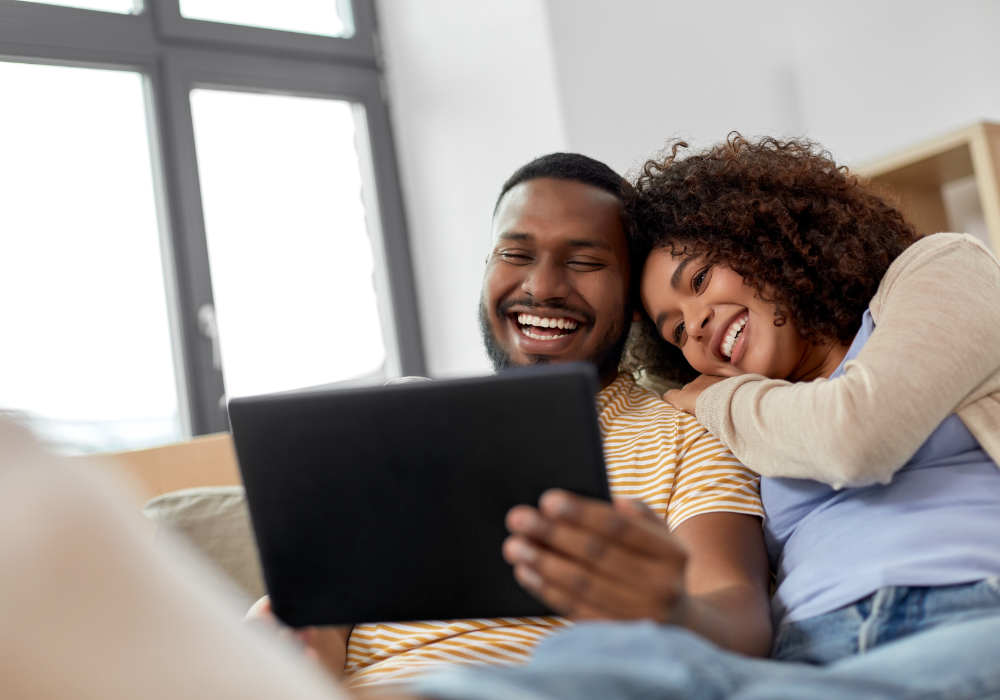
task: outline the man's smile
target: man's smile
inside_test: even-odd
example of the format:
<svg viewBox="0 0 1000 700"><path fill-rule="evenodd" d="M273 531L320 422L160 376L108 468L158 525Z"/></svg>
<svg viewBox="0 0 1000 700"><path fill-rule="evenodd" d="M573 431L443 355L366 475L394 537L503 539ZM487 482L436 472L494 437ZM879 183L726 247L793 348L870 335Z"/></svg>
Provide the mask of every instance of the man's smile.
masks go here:
<svg viewBox="0 0 1000 700"><path fill-rule="evenodd" d="M530 338L540 340L553 340L568 336L578 328L579 322L568 317L541 316L524 313L517 313L516 319L520 332Z"/></svg>
<svg viewBox="0 0 1000 700"><path fill-rule="evenodd" d="M541 308L518 304L505 310L500 310L500 316L505 320L509 330L508 339L521 351L530 355L542 355L561 354L575 346L587 336L585 332L590 323L583 313L559 308Z"/></svg>

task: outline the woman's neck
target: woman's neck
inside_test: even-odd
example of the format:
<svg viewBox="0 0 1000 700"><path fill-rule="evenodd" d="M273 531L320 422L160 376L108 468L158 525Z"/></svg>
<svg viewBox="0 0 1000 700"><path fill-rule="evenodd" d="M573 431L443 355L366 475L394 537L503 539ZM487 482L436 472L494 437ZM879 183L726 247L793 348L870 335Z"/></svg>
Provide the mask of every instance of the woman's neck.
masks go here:
<svg viewBox="0 0 1000 700"><path fill-rule="evenodd" d="M789 377L789 382L808 381L819 378L827 378L840 366L851 344L844 344L837 339L829 343L812 347L804 356L802 360Z"/></svg>

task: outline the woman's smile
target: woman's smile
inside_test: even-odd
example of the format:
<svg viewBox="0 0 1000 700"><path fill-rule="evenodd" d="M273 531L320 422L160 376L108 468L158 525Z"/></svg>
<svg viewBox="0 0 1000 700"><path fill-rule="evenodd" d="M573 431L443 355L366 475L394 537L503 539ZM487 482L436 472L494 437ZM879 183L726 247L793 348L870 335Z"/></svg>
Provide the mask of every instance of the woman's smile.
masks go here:
<svg viewBox="0 0 1000 700"><path fill-rule="evenodd" d="M776 323L777 316L775 304L766 300L737 273L726 265L708 265L701 260L674 254L668 249L658 249L650 255L643 269L640 288L642 302L662 338L680 348L687 362L698 372L718 376L732 376L749 373L782 379L812 378L817 367L825 370L838 353L830 354L831 348L825 345L816 345L802 338L792 323Z"/></svg>

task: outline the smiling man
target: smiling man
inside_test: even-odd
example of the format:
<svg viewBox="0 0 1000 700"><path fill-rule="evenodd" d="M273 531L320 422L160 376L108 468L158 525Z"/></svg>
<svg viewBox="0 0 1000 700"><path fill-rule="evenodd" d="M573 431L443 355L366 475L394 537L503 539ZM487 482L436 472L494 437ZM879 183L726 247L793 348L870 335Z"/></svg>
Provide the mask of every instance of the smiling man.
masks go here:
<svg viewBox="0 0 1000 700"><path fill-rule="evenodd" d="M555 154L523 166L504 186L494 213L494 248L488 259L480 308L480 324L486 351L496 369L555 361L590 361L596 365L604 387L615 379L633 316L628 300L629 256L620 210L621 177L602 164L570 154Z"/></svg>
<svg viewBox="0 0 1000 700"><path fill-rule="evenodd" d="M768 575L761 531L757 479L691 416L672 408L618 369L631 326L629 251L622 221L622 178L604 164L578 154L550 154L523 166L504 184L493 215L493 248L486 263L479 319L486 351L496 369L551 362L584 361L597 365L602 387L596 398L612 495L624 500L614 507L561 492L546 494L540 507L521 506L511 511L507 524L513 534L503 548L519 582L557 611L575 619L651 619L685 625L731 648L764 655L769 647ZM343 677L351 685L405 681L435 665L507 665L524 662L541 639L570 623L563 616L356 625L349 636ZM327 666L341 668L343 655Z"/></svg>

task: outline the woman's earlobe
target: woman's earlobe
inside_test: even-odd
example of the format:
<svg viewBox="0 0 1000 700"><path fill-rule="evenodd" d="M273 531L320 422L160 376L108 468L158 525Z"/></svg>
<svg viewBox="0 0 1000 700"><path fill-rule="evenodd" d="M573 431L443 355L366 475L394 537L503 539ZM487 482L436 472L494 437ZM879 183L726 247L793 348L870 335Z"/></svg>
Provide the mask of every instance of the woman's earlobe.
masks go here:
<svg viewBox="0 0 1000 700"><path fill-rule="evenodd" d="M633 323L641 321L642 317L641 313L637 310L633 310L632 321Z"/></svg>

